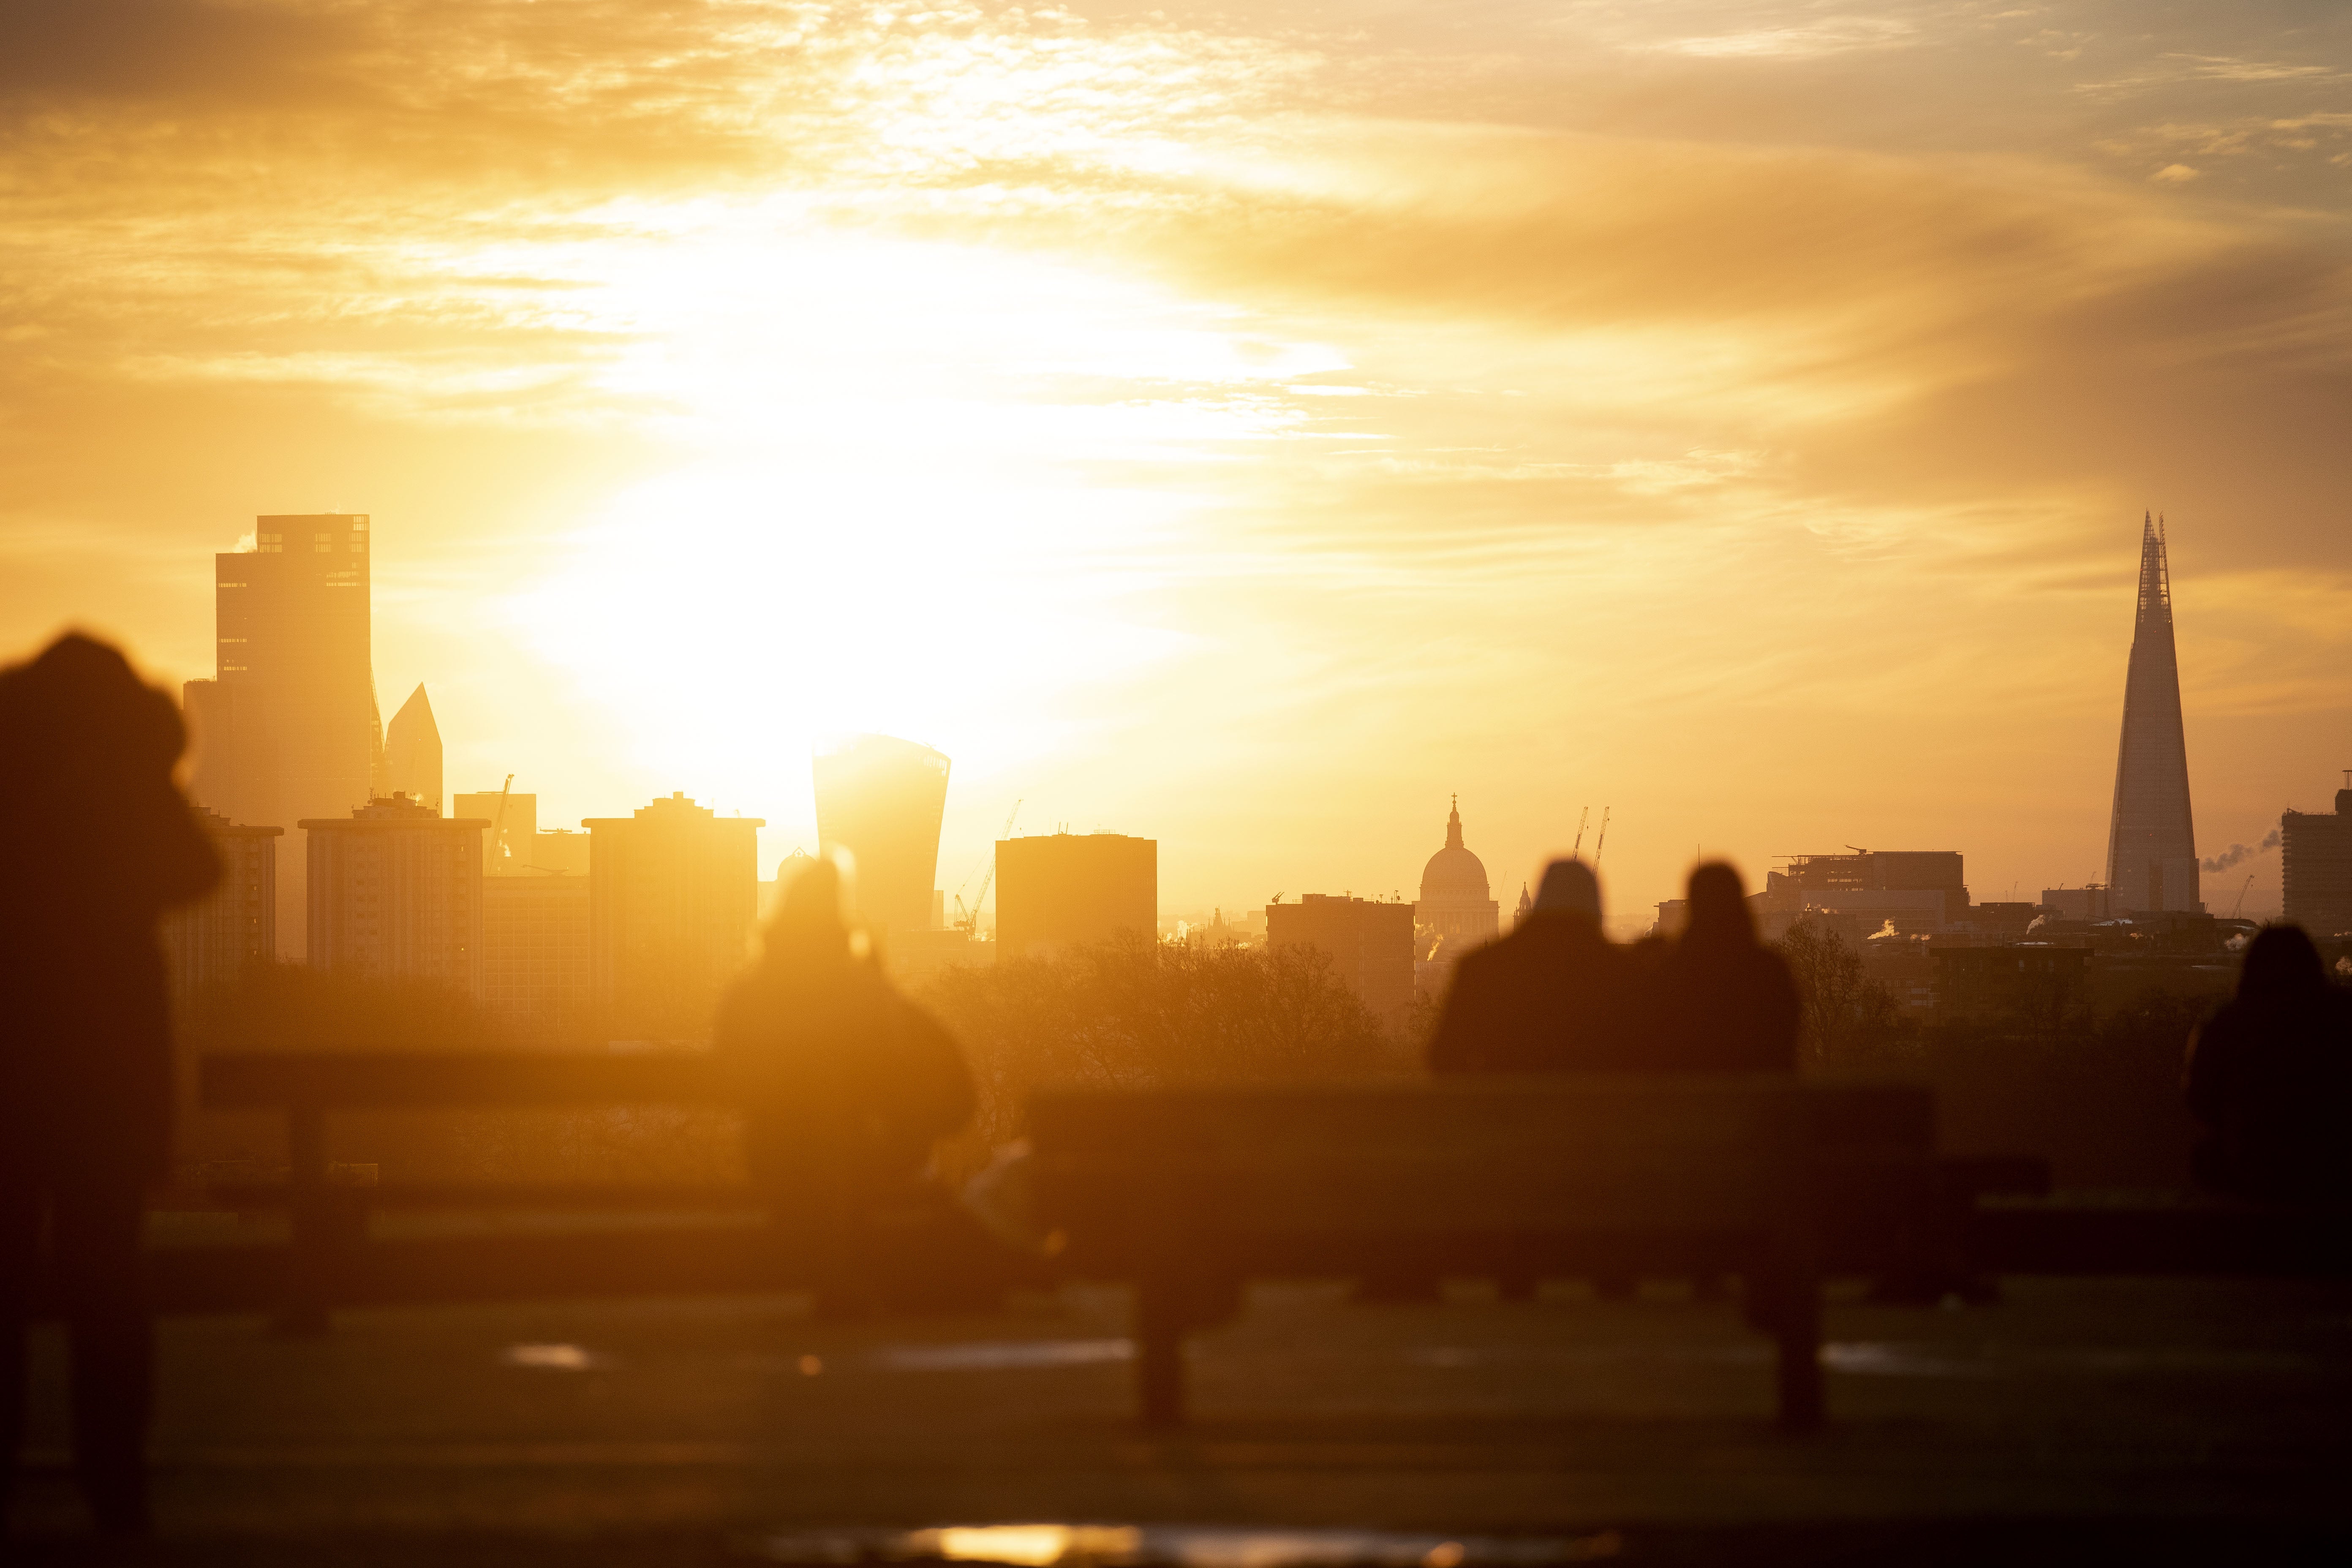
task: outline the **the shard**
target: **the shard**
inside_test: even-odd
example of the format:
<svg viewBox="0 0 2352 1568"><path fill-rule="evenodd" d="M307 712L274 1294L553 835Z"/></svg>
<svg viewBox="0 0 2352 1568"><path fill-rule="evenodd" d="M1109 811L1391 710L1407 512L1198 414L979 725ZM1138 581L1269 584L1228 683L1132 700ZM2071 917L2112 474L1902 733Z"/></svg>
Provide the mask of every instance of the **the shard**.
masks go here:
<svg viewBox="0 0 2352 1568"><path fill-rule="evenodd" d="M2137 615L2127 677L2107 862L2108 907L2119 912L2201 910L2165 541L2161 522L2144 519Z"/></svg>

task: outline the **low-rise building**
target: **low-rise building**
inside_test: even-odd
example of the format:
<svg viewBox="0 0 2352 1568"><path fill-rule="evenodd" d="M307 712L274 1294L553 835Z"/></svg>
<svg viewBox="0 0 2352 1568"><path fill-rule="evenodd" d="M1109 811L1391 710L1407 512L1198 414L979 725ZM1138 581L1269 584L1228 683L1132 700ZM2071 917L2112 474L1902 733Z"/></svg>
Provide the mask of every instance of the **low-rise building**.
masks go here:
<svg viewBox="0 0 2352 1568"><path fill-rule="evenodd" d="M1375 1016L1392 1021L1411 1008L1415 992L1415 905L1400 902L1382 902L1349 897L1307 894L1297 903L1276 903L1265 908L1268 945L1272 948L1300 947L1317 949L1331 957L1331 971Z"/></svg>

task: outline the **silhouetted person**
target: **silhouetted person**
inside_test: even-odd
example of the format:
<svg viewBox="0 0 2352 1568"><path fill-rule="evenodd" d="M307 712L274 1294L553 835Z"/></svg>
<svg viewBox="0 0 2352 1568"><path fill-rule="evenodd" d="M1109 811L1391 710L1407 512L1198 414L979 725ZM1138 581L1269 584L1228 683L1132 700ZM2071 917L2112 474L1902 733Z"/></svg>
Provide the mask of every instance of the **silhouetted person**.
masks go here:
<svg viewBox="0 0 2352 1568"><path fill-rule="evenodd" d="M1801 1014L1799 994L1784 960L1758 941L1738 873L1727 864L1713 863L1698 867L1688 880L1686 924L1654 971L1660 1026L1648 1068L1663 1071L1786 1072L1795 1070Z"/></svg>
<svg viewBox="0 0 2352 1568"><path fill-rule="evenodd" d="M1465 955L1457 969L1428 1050L1428 1063L1434 1073L1621 1070L1637 1066L1650 1029L1637 968L1627 953L1601 934L1600 890L1593 870L1579 860L1562 859L1547 866L1532 910L1509 935Z"/></svg>
<svg viewBox="0 0 2352 1568"><path fill-rule="evenodd" d="M168 1170L173 1079L166 972L155 927L163 910L204 894L220 874L215 853L171 778L184 734L173 700L141 682L117 650L69 634L29 663L0 671L0 1503L23 1436L26 1322L46 1229L50 1276L69 1324L75 1470L96 1522L109 1532L143 1531L148 1521L144 1446L153 1395L152 1328L141 1286L140 1240L148 1188Z"/></svg>
<svg viewBox="0 0 2352 1568"><path fill-rule="evenodd" d="M763 959L725 996L718 1016L715 1042L722 1065L746 1108L747 1151L752 1179L765 1190L778 1230L815 1264L821 1304L838 1309L867 1292L877 1239L892 1219L938 1211L945 1195L925 1179L935 1143L966 1125L976 1107L972 1082L955 1042L938 1023L893 990L871 958L855 953L840 910L839 878L833 865L819 860L793 880L766 933Z"/></svg>
<svg viewBox="0 0 2352 1568"><path fill-rule="evenodd" d="M2186 1089L2190 1108L2210 1131L2195 1156L2196 1173L2203 1184L2227 1194L2268 1202L2352 1201L2352 994L2328 984L2315 946L2298 926L2272 926L2259 932L2246 951L2237 993L2198 1028L2190 1040Z"/></svg>

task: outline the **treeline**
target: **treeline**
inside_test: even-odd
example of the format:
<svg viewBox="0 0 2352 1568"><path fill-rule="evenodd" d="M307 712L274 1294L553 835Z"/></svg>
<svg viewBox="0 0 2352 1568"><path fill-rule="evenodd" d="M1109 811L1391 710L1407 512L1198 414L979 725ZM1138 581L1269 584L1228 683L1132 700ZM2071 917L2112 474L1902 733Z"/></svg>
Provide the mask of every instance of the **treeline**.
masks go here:
<svg viewBox="0 0 2352 1568"><path fill-rule="evenodd" d="M1415 1069L1427 1012L1386 1025L1374 1017L1313 950L1202 949L1137 940L991 967L949 970L914 993L961 1041L981 1095L975 1124L941 1154L950 1175L979 1168L994 1146L1020 1135L1023 1106L1037 1088L1341 1081L1404 1075ZM191 1002L179 1025L184 1076L183 1162L196 1167L268 1166L284 1161L282 1123L273 1115L201 1113L194 1109L194 1060L205 1054L239 1050L436 1051L516 1048L527 1045L461 993L273 964ZM363 1113L330 1118L331 1160L381 1166L384 1179L619 1180L705 1183L741 1179L734 1120L724 1112L658 1106L607 1109Z"/></svg>
<svg viewBox="0 0 2352 1568"><path fill-rule="evenodd" d="M2151 988L2123 1005L2099 1012L2084 1003L2061 1009L2027 995L2006 1016L1981 1021L1928 1026L1907 1017L1888 988L1867 974L1861 956L1833 933L1800 921L1775 945L1790 965L1804 1007L1803 1069L1814 1076L1909 1079L1937 1089L1942 1144L1952 1152L2042 1155L2050 1159L2058 1185L2078 1188L2172 1190L2189 1185L2189 1154L2200 1133L2183 1101L2182 1077L2189 1035L2215 1000Z"/></svg>

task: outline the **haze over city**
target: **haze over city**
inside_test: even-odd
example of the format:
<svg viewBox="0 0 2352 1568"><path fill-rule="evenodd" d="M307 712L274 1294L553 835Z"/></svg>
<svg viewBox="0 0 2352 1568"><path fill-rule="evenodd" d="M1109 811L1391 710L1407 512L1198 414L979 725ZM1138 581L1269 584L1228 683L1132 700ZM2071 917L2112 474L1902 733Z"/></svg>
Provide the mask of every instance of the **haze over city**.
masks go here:
<svg viewBox="0 0 2352 1568"><path fill-rule="evenodd" d="M824 736L861 730L915 736L955 758L940 876L952 889L1022 798L1024 822L1157 837L1163 911L1262 904L1276 889L1412 895L1454 795L1502 900L1606 804L1612 912L1645 920L1701 849L1747 867L1848 846L1960 849L1981 900L2101 878L2142 510L2167 515L2198 847L2210 858L2326 800L2347 755L2346 363L2347 23L2313 5L1307 7L158 5L14 6L0 22L0 117L7 140L0 639L25 651L69 623L120 639L167 686L213 672L212 562L268 513L360 511L374 518L375 675L386 714L421 680L434 694L452 790L535 789L545 825L625 811L671 791L763 820L761 866L815 840L807 757ZM2210 904L2277 910L2271 851L2206 882Z"/></svg>

